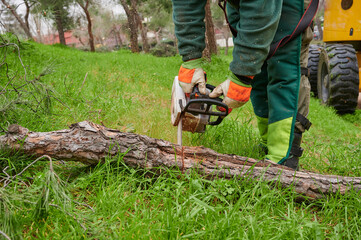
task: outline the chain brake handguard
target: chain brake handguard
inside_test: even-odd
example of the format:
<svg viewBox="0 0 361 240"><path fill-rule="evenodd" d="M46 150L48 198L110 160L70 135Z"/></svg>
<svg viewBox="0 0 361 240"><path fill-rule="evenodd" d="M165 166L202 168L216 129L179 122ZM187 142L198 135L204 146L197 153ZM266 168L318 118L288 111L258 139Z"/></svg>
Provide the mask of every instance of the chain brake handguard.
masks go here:
<svg viewBox="0 0 361 240"><path fill-rule="evenodd" d="M193 91L190 95L190 99L188 103L183 108L182 103L182 101L179 101L180 106L182 110L182 115L186 112L193 114L198 114L214 116L218 116L218 118L214 121L208 122L207 125L219 125L228 114L229 110L228 106L224 103L223 104L223 99L218 97L216 98L211 98L207 95L204 95L200 93L197 86L195 87L194 87ZM210 107L214 106L219 107L225 109L225 111L212 111ZM206 88L210 90L211 91L216 87L212 86L214 85L206 84ZM200 105L204 108L203 109L192 107L192 105Z"/></svg>

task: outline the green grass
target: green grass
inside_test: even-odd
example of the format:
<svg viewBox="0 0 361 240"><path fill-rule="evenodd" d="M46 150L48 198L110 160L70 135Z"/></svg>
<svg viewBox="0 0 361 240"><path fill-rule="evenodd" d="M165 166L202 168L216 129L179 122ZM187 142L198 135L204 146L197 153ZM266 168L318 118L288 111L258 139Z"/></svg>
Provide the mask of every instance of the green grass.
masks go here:
<svg viewBox="0 0 361 240"><path fill-rule="evenodd" d="M5 188L0 187L0 229L14 239L239 239L361 239L361 221L360 194L352 191L343 197L337 194L315 201L299 201L299 196L291 189L276 188L260 182L242 179L223 180L219 179L212 181L202 178L195 171L186 176L175 170L160 169L163 174L156 177L152 172L129 168L123 164L122 157L107 158L105 163L94 167L85 166L79 163L62 163L58 160L53 163L55 171L59 178L49 169L49 161L38 162L27 170L22 176ZM91 53L58 46L45 46L34 43L26 43L20 50L28 73L27 79L33 79L50 67L51 73L40 77L43 88L51 90L49 111L30 112L21 104L14 109L22 114L2 115L1 127L5 128L10 124L16 122L34 131L48 131L66 128L72 123L87 120L113 128L176 142L176 128L171 126L169 106L172 82L181 62L180 57L158 58L148 55L131 53L125 50L107 53ZM361 109L355 115L339 116L331 109L320 105L318 100L312 98L309 117L313 125L303 138L304 155L301 159L301 168L325 174L336 174L361 177L360 161L361 157ZM251 104L247 104L244 108L234 110L219 127L209 127L205 134L185 134L185 145L203 145L221 152L259 158L264 157L255 150L259 140L257 127ZM231 56L219 56L212 57L212 62L205 65L209 83L216 85L226 78L228 66ZM13 176L34 160L21 154L2 151L0 155L0 169L9 166L6 172ZM7 60L15 81L23 82L23 71L14 52L10 51ZM0 78L2 86L6 83L4 68L0 68ZM0 171L1 178L6 175Z"/></svg>

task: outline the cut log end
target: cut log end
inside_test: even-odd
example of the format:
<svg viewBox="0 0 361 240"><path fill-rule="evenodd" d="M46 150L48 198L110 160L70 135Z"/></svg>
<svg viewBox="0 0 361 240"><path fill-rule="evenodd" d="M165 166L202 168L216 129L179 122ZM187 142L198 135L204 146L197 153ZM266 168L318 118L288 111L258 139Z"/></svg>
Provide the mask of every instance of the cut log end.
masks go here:
<svg viewBox="0 0 361 240"><path fill-rule="evenodd" d="M17 124L13 124L8 127L8 132L6 133L11 134L26 135L29 131L28 129L21 126Z"/></svg>

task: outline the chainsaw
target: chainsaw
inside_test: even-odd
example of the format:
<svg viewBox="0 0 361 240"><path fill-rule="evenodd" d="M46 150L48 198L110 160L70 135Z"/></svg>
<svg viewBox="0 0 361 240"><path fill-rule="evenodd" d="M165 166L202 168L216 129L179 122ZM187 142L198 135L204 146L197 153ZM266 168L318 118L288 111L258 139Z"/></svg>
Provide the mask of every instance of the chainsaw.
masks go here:
<svg viewBox="0 0 361 240"><path fill-rule="evenodd" d="M211 98L207 95L216 87L206 83L206 94L204 95L199 92L198 87L194 87L193 91L188 97L183 91L176 76L174 80L172 88L171 109L171 121L173 125L178 127L177 136L177 143L182 146L182 131L186 131L194 133L204 133L207 125L219 125L228 114L229 110L228 106L224 103L222 98ZM215 116L217 117L215 121L211 121L211 116ZM212 108L215 107L216 111Z"/></svg>

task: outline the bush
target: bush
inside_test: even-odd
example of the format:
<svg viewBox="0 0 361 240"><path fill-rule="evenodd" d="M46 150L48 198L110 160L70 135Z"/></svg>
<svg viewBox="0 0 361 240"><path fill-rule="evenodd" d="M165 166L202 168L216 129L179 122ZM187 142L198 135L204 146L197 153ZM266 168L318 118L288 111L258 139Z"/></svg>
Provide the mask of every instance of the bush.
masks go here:
<svg viewBox="0 0 361 240"><path fill-rule="evenodd" d="M161 44L157 44L154 48L153 47L150 51L151 54L158 57L168 57L175 56L177 52L175 47L165 43L159 43Z"/></svg>

